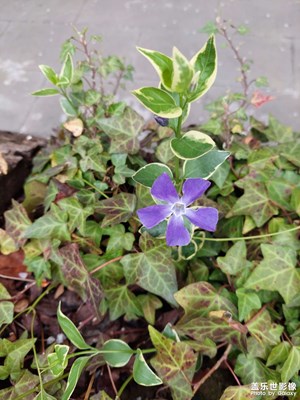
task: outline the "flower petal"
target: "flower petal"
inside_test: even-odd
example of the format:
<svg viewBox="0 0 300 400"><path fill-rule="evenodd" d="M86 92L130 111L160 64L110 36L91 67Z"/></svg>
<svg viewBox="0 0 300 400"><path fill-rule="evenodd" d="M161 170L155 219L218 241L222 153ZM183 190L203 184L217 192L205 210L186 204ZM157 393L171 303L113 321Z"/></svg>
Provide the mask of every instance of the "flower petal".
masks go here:
<svg viewBox="0 0 300 400"><path fill-rule="evenodd" d="M201 196L202 196L207 189L208 189L211 184L212 183L208 181L201 178L189 178L184 182L183 187L183 193L182 202L187 206L194 202L196 200Z"/></svg>
<svg viewBox="0 0 300 400"><path fill-rule="evenodd" d="M218 221L218 211L216 208L208 207L203 207L196 210L188 209L187 208L185 215L194 225L201 228L202 229L212 232L216 230L216 226Z"/></svg>
<svg viewBox="0 0 300 400"><path fill-rule="evenodd" d="M160 200L165 201L172 204L179 200L179 197L173 183L171 179L167 173L164 173L158 177L154 182L151 189L151 193L153 197Z"/></svg>
<svg viewBox="0 0 300 400"><path fill-rule="evenodd" d="M182 216L177 216L173 215L170 219L167 227L166 236L166 241L168 246L184 246L190 243L191 237L190 239L190 234L184 225L183 219Z"/></svg>
<svg viewBox="0 0 300 400"><path fill-rule="evenodd" d="M169 205L155 205L147 207L137 210L137 214L139 218L142 223L146 228L150 229L158 224L168 217L172 213L171 206Z"/></svg>

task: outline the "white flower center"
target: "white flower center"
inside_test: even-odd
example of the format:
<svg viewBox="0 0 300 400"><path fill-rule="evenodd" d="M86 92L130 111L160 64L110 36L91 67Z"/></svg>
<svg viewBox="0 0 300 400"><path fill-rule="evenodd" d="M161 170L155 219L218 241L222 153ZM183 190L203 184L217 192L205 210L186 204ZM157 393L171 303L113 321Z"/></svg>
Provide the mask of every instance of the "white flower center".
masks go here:
<svg viewBox="0 0 300 400"><path fill-rule="evenodd" d="M172 209L173 213L177 216L179 216L185 214L186 208L184 204L179 202L177 202L173 205Z"/></svg>

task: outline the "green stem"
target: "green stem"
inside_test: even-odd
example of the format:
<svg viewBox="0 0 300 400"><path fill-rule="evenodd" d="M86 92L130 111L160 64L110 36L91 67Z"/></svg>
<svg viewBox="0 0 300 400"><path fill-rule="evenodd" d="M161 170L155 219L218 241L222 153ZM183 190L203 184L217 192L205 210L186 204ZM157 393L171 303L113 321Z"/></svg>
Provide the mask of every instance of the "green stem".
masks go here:
<svg viewBox="0 0 300 400"><path fill-rule="evenodd" d="M175 179L177 184L179 184L180 180L180 162L179 158L175 156ZM182 118L182 113L178 119L177 126L175 131L175 135L178 140L181 136ZM181 108L184 109L185 105L186 105L186 101L183 100L182 96L180 96L180 101L179 103Z"/></svg>
<svg viewBox="0 0 300 400"><path fill-rule="evenodd" d="M43 383L41 371L39 364L39 362L35 346L35 342L33 345L33 350L34 358L36 365L37 370L40 384L40 389L43 390ZM31 338L34 339L34 323L36 315L36 312L34 308L32 311L31 331Z"/></svg>
<svg viewBox="0 0 300 400"><path fill-rule="evenodd" d="M96 187L88 181L82 178L81 178L84 183L85 183L96 190L96 191L104 197L108 199L110 197L108 196L103 192L101 191Z"/></svg>
<svg viewBox="0 0 300 400"><path fill-rule="evenodd" d="M132 373L124 382L119 390L117 394L117 398L120 398L122 394L126 387L133 378L133 377Z"/></svg>
<svg viewBox="0 0 300 400"><path fill-rule="evenodd" d="M230 241L249 240L258 239L262 238L275 236L283 234L289 232L296 231L300 229L300 226L292 228L283 231L265 234L259 235L250 236L240 237L236 237L228 238L230 237L224 238L209 238L203 237L203 240L206 241L225 242Z"/></svg>

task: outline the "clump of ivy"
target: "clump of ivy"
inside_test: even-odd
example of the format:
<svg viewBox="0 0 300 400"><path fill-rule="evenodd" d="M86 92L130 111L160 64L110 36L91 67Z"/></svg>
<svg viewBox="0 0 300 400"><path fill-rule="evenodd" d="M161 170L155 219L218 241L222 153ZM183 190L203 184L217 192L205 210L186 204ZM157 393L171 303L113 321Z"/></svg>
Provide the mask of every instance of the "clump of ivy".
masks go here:
<svg viewBox="0 0 300 400"><path fill-rule="evenodd" d="M58 76L50 67L42 66L42 72L55 87L35 94L61 94L63 108L67 115L65 143L37 156L32 174L25 185L24 203L13 202L12 208L5 213L6 229L0 231L0 249L3 254L9 254L19 249L23 250L28 271L33 273L37 283L46 287L41 296L46 296L58 283L75 290L84 302L90 305L91 315L101 322L104 318L139 324L144 340L142 344L128 343L126 334L90 344L63 311L64 304L59 305L57 319L68 340L63 344L54 343L41 355L32 331L30 339L25 334L12 343L8 338L10 323L15 319L12 299L4 286L0 286L2 331L6 336L0 341L0 355L5 360L0 369L0 379L10 379L12 385L0 392L8 398L69 399L85 366L91 365L105 373L106 368L124 368L124 382L112 382L112 389L95 393L90 387L91 398L118 399L125 396L128 383L158 387L153 398L161 398L161 385L165 385L174 400L191 400L196 393L201 393L202 386L223 363L238 385L226 387L221 400L253 398L253 383L266 382L272 384L273 394L263 398L278 398L280 383L288 383L292 393L298 393L300 361L300 276L297 260L300 246L298 239L300 209L299 134L270 116L267 126L248 114L247 110L271 99L252 88L248 76L249 64L240 56L228 34L228 28L244 35L243 27L230 27L220 20L215 24L209 23L205 28L212 35L190 61L174 47L172 57L142 47L138 49L153 65L159 76L159 88L146 87L134 91L135 96L154 114L157 122L146 123L133 109L122 103L114 103L114 91L105 96L94 83L114 71L108 58L98 58L97 53L74 67L74 48L70 41L64 46L62 71ZM141 225L135 211L153 206L157 192L153 188L162 176L175 186L179 194L189 180L198 184L209 179L213 183L206 194L192 204L195 211L214 208L220 212L215 233L201 231L181 214L190 239L187 245L168 246L165 239L171 219L167 216L151 228ZM206 107L211 111L210 119L198 129L182 128L191 104L213 85L217 67L214 34L221 34L235 53L241 69L242 92L224 96ZM116 87L129 70L118 62ZM32 350L34 361L29 370L23 368L23 359ZM79 45L87 45L85 31L79 34ZM92 78L92 88L83 89L87 77ZM261 78L252 82L259 86L266 81ZM207 371L207 358L214 365ZM34 303L26 311L34 314ZM92 68L96 59L101 65Z"/></svg>

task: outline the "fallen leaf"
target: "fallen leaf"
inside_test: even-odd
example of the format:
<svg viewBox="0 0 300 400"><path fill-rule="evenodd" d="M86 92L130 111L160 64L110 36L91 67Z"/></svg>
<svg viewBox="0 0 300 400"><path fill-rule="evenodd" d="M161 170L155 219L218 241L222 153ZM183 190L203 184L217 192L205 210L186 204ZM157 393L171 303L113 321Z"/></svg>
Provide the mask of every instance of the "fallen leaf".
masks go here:
<svg viewBox="0 0 300 400"><path fill-rule="evenodd" d="M82 120L78 118L75 118L63 124L64 128L71 132L72 133L74 137L78 137L82 134L84 127Z"/></svg>
<svg viewBox="0 0 300 400"><path fill-rule="evenodd" d="M3 174L3 175L7 175L8 171L8 165L1 152L0 155L0 175Z"/></svg>

